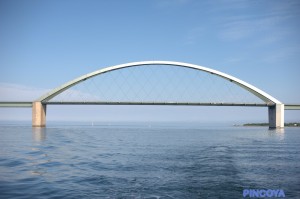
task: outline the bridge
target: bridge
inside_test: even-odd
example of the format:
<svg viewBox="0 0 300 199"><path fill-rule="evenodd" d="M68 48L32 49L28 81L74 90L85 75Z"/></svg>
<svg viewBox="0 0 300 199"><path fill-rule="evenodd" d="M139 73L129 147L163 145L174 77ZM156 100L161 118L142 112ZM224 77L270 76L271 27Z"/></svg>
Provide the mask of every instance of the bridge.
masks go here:
<svg viewBox="0 0 300 199"><path fill-rule="evenodd" d="M300 110L300 105L292 104L285 104L263 91L252 85L237 78L219 71L205 67L188 63L168 61L142 61L107 67L79 77L56 88L32 102L0 102L0 107L32 107L32 127L42 127L46 126L46 109L47 105L158 105L181 106L222 106L267 107L268 111L269 128L284 128L284 110ZM240 101L236 100L236 89L239 89L246 96L244 101ZM223 89L219 89L216 84L219 80L221 86L227 86L223 94L219 96ZM85 81L90 83L85 87L80 90L73 90L75 86L85 85ZM94 82L96 77L103 77L98 85ZM210 81L208 86L203 85L205 79ZM108 87L115 83L116 87ZM141 76L147 74L147 79ZM94 90L89 87L94 84ZM254 102L248 100L254 98ZM154 69L150 66L157 66ZM90 93L86 93L89 89ZM216 96L219 100L215 100ZM116 71L119 71L116 76ZM126 83L129 86L125 87ZM78 96L82 97L79 100ZM206 96L208 94L213 96Z"/></svg>

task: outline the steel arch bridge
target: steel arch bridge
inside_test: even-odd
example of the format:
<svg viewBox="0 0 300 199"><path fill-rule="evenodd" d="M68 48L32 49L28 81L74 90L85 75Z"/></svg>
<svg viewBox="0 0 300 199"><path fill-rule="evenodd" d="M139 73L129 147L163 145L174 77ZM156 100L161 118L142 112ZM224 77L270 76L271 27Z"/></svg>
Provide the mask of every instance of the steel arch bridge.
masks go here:
<svg viewBox="0 0 300 199"><path fill-rule="evenodd" d="M284 104L270 95L254 86L237 78L219 71L198 65L180 62L168 61L143 61L141 62L135 62L118 65L107 67L79 77L56 88L42 96L32 103L32 125L38 127L42 127L46 125L46 108L47 104L77 104L110 105L176 105L209 106L263 106L268 107L269 119L269 128L280 128L284 127ZM132 67L145 66L147 65L165 65L179 67L189 68L194 69L222 78L231 82L232 83L237 85L248 92L254 95L266 103L264 104L256 104L234 103L205 103L175 102L112 102L106 101L98 102L100 101L88 102L51 102L50 100L61 93L78 84L86 80L102 74L108 73L113 71L127 68Z"/></svg>

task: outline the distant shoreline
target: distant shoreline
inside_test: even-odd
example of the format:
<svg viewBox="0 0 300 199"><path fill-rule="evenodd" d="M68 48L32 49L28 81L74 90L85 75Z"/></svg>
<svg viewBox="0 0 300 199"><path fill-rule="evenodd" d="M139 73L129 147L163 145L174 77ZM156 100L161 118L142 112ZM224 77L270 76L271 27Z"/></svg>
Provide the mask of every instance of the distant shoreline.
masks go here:
<svg viewBox="0 0 300 199"><path fill-rule="evenodd" d="M269 126L269 123L245 123L247 124L239 125L233 125L236 126ZM300 127L300 123L296 122L292 122L294 123L285 123L284 126L287 127Z"/></svg>

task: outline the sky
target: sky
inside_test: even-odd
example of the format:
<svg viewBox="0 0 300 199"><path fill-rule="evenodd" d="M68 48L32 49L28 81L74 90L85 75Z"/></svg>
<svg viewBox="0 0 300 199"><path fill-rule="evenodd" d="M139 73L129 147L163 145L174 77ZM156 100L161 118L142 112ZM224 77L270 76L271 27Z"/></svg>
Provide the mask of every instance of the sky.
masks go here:
<svg viewBox="0 0 300 199"><path fill-rule="evenodd" d="M208 1L186 0L114 0L108 1L94 0L11 0L0 0L0 100L20 100L31 101L48 91L72 79L105 67L130 62L150 60L165 60L192 63L221 71L243 80L261 89L286 104L293 103L300 104L299 79L300 69L300 1L276 0L254 1L224 0ZM267 112L266 108L174 107L116 107L110 106L86 107L48 107L47 120L101 120L105 121L126 120L139 120L212 121L267 121ZM0 109L0 120L21 120L31 118L31 109ZM286 118L290 121L300 121L300 111L286 111Z"/></svg>

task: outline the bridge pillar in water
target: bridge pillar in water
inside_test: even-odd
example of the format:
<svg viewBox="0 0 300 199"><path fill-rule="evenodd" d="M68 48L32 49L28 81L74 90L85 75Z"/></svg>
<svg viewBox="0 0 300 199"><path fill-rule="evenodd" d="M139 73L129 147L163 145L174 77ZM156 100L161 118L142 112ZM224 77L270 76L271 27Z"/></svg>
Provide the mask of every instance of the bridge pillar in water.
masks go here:
<svg viewBox="0 0 300 199"><path fill-rule="evenodd" d="M32 107L32 126L35 127L45 127L46 125L46 105L41 103L40 101L35 101L37 102L33 102Z"/></svg>
<svg viewBox="0 0 300 199"><path fill-rule="evenodd" d="M284 126L284 104L276 104L272 106L270 106L268 107L269 123L269 128L283 128Z"/></svg>

